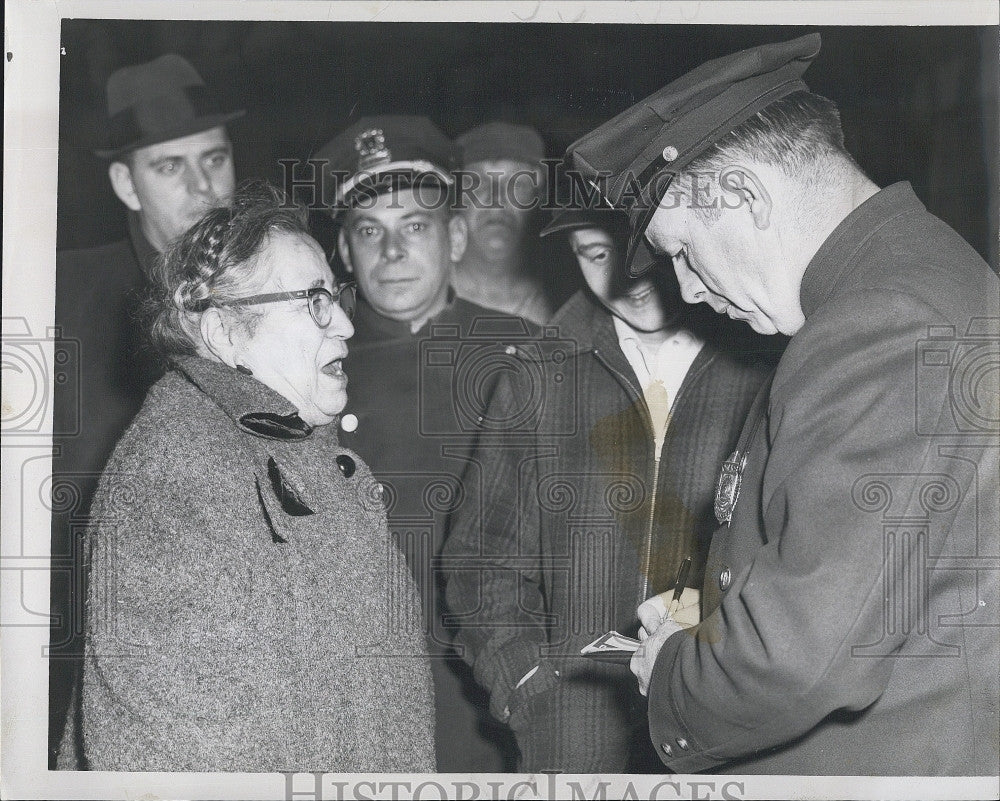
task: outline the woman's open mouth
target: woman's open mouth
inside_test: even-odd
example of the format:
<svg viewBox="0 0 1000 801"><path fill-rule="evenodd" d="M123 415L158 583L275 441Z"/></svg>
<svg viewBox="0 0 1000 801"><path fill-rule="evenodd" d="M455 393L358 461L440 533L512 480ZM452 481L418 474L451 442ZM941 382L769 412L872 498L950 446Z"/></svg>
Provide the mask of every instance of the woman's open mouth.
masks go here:
<svg viewBox="0 0 1000 801"><path fill-rule="evenodd" d="M329 362L320 369L325 374L333 377L342 378L346 378L346 374L344 373L341 359L337 359Z"/></svg>

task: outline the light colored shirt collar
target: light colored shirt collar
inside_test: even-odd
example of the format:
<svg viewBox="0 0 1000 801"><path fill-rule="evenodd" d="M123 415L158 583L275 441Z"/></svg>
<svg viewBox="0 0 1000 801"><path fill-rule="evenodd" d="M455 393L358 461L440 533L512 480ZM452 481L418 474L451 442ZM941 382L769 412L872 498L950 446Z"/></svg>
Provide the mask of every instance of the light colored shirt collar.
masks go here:
<svg viewBox="0 0 1000 801"><path fill-rule="evenodd" d="M645 396L653 381L661 381L668 393L668 404L672 407L674 399L691 365L704 345L704 341L687 329L679 329L658 346L652 347L642 344L635 330L617 316L613 316L613 322L620 347L631 365Z"/></svg>

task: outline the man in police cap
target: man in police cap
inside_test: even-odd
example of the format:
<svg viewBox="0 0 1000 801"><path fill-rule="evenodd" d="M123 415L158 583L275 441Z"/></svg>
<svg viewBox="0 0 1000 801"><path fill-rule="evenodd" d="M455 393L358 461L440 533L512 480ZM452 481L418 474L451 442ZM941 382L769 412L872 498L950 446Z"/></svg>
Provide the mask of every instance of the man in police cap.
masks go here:
<svg viewBox="0 0 1000 801"><path fill-rule="evenodd" d="M360 288L350 355L344 367L351 381L342 442L366 458L382 484L391 527L409 561L424 600L436 697L437 768L443 772L495 772L504 770L503 731L482 714L485 704L467 669L450 648L451 634L443 624L437 561L449 512L464 497L461 481L482 408L492 389L492 358L511 345L507 340L529 337L530 331L522 319L509 317L457 297L452 287L453 271L467 244L466 222L452 210L457 151L454 144L426 117L389 115L362 118L317 152L335 189L339 255Z"/></svg>
<svg viewBox="0 0 1000 801"><path fill-rule="evenodd" d="M113 190L127 209L128 237L118 242L89 249L64 251L57 254L55 321L64 337L79 344L79 395L75 395L76 382L55 383L53 438L59 450L53 464L59 496L73 499L72 508L56 508L53 517L53 554L72 553L70 528L83 529L79 522L85 517L100 473L114 445L141 405L147 390L162 374L162 366L146 346L138 311L149 284L149 269L161 251L213 206L228 199L235 186L232 146L225 125L245 112L225 110L190 63L177 54L166 54L148 62L113 71L107 82L108 146L94 152L108 163L108 174ZM56 736L62 730L64 679L57 668L52 671L53 698L52 731ZM62 593L71 591L57 577L53 584L53 607L63 605ZM70 632L53 630L53 646L57 651L69 643L56 641Z"/></svg>
<svg viewBox="0 0 1000 801"><path fill-rule="evenodd" d="M639 608L648 637L631 662L643 692L648 691L650 736L666 766L678 772L931 775L997 775L1000 580L997 373L998 278L954 231L926 211L906 182L878 189L845 151L835 104L809 92L801 76L820 48L817 33L789 42L762 46L704 64L571 145L573 164L631 216L634 249L642 236L671 259L686 301L704 303L763 332L780 331L792 337L770 384L751 412L735 451L722 467L715 506L721 526L714 535L702 593L704 620L687 632L652 604Z"/></svg>

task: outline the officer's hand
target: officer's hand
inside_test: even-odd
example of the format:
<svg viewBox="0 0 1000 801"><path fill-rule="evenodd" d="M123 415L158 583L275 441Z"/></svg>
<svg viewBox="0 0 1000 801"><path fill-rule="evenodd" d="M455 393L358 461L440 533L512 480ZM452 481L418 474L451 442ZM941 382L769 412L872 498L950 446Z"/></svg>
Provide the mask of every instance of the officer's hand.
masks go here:
<svg viewBox="0 0 1000 801"><path fill-rule="evenodd" d="M670 636L685 628L670 617L665 617L659 622L658 626L652 634L647 635L644 628L639 631L642 642L630 661L630 668L638 680L640 693L645 697L648 692L651 675L659 652L663 644Z"/></svg>
<svg viewBox="0 0 1000 801"><path fill-rule="evenodd" d="M644 639L643 634L650 635L658 629L663 619L669 615L675 622L686 628L695 625L700 622L700 591L695 588L685 588L679 600L676 604L672 602L673 591L660 594L648 599L639 606L637 613L644 631L640 631L640 639Z"/></svg>

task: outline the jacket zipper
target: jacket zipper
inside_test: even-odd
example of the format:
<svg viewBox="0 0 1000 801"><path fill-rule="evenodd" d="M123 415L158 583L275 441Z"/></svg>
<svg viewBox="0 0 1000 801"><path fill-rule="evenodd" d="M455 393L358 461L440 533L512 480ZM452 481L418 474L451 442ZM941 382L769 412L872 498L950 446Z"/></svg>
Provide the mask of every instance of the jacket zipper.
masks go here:
<svg viewBox="0 0 1000 801"><path fill-rule="evenodd" d="M639 604L648 599L653 532L657 499L662 445L658 448L656 442L652 419L643 395L637 390L628 377L616 369L603 357L598 349L594 348L592 352L599 362L620 381L630 394L634 402L638 402L643 412L653 451L654 465L652 490L648 522L645 539L644 557L640 567L643 574L643 579ZM671 405L672 410L677 408L688 387L694 384L715 358L714 352L696 371L687 373ZM666 437L665 429L664 442Z"/></svg>
<svg viewBox="0 0 1000 801"><path fill-rule="evenodd" d="M650 507L650 512L646 535L646 545L644 559L642 566L643 579L640 603L649 596L649 575L651 564L651 555L656 502L660 467L660 453L654 453L653 490ZM654 442L654 451L656 447Z"/></svg>

